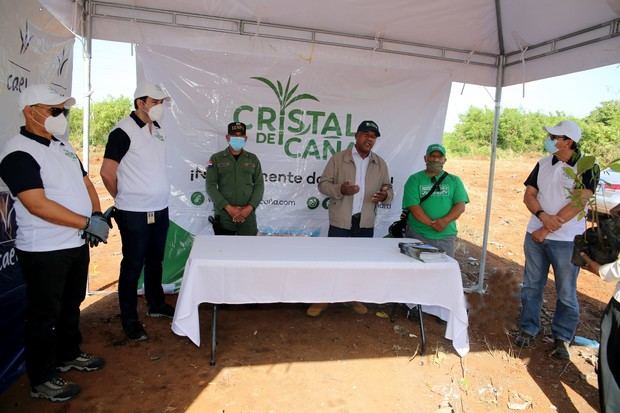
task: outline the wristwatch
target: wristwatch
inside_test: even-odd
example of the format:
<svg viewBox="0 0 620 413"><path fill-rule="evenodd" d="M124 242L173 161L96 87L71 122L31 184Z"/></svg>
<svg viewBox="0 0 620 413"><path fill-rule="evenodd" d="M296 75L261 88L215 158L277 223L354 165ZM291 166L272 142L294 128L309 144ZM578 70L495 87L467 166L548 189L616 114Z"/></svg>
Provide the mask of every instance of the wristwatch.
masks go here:
<svg viewBox="0 0 620 413"><path fill-rule="evenodd" d="M540 219L540 214L544 213L545 211L541 209L541 210L536 211L534 214L536 217Z"/></svg>

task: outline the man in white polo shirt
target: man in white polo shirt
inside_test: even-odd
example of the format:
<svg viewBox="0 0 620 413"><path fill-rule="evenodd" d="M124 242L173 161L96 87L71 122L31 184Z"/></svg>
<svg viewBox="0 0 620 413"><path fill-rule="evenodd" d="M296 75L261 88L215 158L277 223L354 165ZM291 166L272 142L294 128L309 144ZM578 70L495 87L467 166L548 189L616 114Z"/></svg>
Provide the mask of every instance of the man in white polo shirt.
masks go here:
<svg viewBox="0 0 620 413"><path fill-rule="evenodd" d="M105 364L103 359L80 351L81 335L79 327L80 305L85 296L89 259L89 252L84 237L92 244L107 240L109 228L101 212L100 203L95 189L83 168L71 145L58 139L64 137L67 127L66 113L75 102L74 98L61 96L52 85L30 85L21 93L19 103L26 122L18 134L9 140L1 150L0 176L8 187L15 202L17 229L15 244L26 286L27 300L25 335L25 356L32 397L58 401L66 401L76 396L80 390L78 385L64 380L56 373L70 370L93 371L102 368Z"/></svg>
<svg viewBox="0 0 620 413"><path fill-rule="evenodd" d="M531 346L540 329L540 317L544 289L548 276L549 266L553 267L557 297L555 311L552 323L552 332L554 340L554 347L551 353L552 357L565 360L570 359L569 345L574 336L579 318L579 305L576 292L576 280L580 269L571 262L575 235L583 233L585 226L584 218L577 218L582 209L577 206L568 198L568 194L575 191L573 179L563 170L568 167L576 171L576 164L581 156L578 146L581 136L581 130L575 122L565 119L553 127L544 127L548 134L544 144L545 150L551 154L538 162L524 183L526 187L524 198L524 203L532 215L528 224L524 245L525 259L524 279L521 294L520 334L515 338L515 344L523 348ZM584 201L591 197L596 187L598 179L597 167L583 173L582 179L585 188L581 190L580 195Z"/></svg>
<svg viewBox="0 0 620 413"><path fill-rule="evenodd" d="M173 318L174 308L166 303L162 287L162 265L169 222L168 205L170 186L166 171L165 134L157 121L161 119L164 109L163 104L169 97L158 85L146 83L137 86L134 96L134 111L127 117L121 120L110 133L101 169L101 177L106 188L115 199L115 217L121 236L123 257L121 262L118 288L122 327L129 340L147 340L147 335L139 319L137 311L137 287L140 274L144 268L144 290L148 307L147 316Z"/></svg>

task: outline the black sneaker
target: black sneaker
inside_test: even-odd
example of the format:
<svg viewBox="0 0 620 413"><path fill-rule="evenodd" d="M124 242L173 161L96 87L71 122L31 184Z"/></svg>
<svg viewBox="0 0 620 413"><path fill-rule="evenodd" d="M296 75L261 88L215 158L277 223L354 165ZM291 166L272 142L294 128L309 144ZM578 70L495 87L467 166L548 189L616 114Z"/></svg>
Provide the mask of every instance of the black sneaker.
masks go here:
<svg viewBox="0 0 620 413"><path fill-rule="evenodd" d="M80 371L85 371L89 372L101 369L105 364L105 362L103 358L83 352L73 360L62 362L56 369L61 372L66 372L72 369Z"/></svg>
<svg viewBox="0 0 620 413"><path fill-rule="evenodd" d="M518 335L516 336L514 340L514 344L522 349L525 348L529 348L533 346L534 342L534 336L531 335L523 331L520 331Z"/></svg>
<svg viewBox="0 0 620 413"><path fill-rule="evenodd" d="M164 304L164 305L158 308L154 309L149 309L146 314L147 316L155 318L167 318L172 319L174 315L175 309L171 306L167 304Z"/></svg>
<svg viewBox="0 0 620 413"><path fill-rule="evenodd" d="M555 339L554 348L550 354L553 358L560 360L570 360L569 343L560 339Z"/></svg>
<svg viewBox="0 0 620 413"><path fill-rule="evenodd" d="M149 339L142 325L139 321L134 321L123 325L123 329L126 335L130 340L139 341L143 341Z"/></svg>
<svg viewBox="0 0 620 413"><path fill-rule="evenodd" d="M35 398L46 399L55 402L63 402L71 399L80 393L80 388L77 384L66 381L59 376L55 376L49 380L32 388L31 391L31 397Z"/></svg>

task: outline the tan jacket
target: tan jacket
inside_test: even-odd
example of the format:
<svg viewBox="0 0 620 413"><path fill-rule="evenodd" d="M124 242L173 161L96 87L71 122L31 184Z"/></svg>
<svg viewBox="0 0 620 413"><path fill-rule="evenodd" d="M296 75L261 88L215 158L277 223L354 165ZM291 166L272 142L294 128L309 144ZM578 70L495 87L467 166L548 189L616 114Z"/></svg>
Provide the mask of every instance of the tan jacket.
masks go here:
<svg viewBox="0 0 620 413"><path fill-rule="evenodd" d="M333 226L344 229L350 229L353 203L353 196L344 196L340 190L342 183L348 181L354 184L356 177L356 170L352 155L352 151L350 147L349 149L336 153L330 158L320 178L318 188L321 193L330 197L329 206L329 223ZM379 156L371 151L365 181L365 191L360 223L361 228L374 228L376 213L376 203L371 201L373 194L381 189L382 184L389 185L388 196L383 203L388 203L394 198L390 180L390 176L386 162Z"/></svg>

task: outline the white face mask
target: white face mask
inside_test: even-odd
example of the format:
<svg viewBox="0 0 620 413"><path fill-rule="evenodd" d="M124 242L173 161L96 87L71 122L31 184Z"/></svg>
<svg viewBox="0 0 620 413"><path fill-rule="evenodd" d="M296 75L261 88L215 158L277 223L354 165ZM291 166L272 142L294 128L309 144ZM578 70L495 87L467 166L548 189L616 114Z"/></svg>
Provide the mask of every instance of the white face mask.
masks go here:
<svg viewBox="0 0 620 413"><path fill-rule="evenodd" d="M43 125L48 132L53 135L57 137L63 137L67 129L67 120L63 113L55 117L51 116L47 117Z"/></svg>
<svg viewBox="0 0 620 413"><path fill-rule="evenodd" d="M148 114L149 118L154 121L158 121L162 118L163 112L164 109L163 104L157 104L149 109Z"/></svg>

